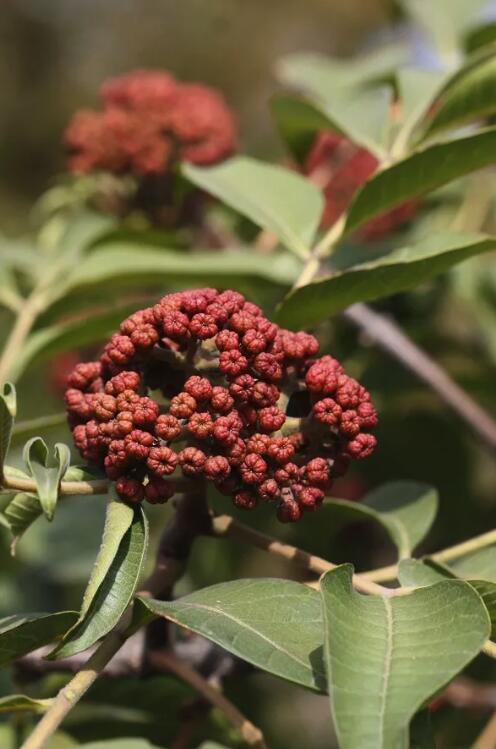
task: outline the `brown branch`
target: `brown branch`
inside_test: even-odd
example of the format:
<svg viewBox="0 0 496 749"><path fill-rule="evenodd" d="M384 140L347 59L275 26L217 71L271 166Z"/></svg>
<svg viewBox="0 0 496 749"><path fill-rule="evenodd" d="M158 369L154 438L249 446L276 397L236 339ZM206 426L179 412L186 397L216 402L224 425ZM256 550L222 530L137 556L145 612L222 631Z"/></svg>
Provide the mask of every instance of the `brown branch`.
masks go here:
<svg viewBox="0 0 496 749"><path fill-rule="evenodd" d="M185 662L168 653L162 651L149 653L150 663L156 667L172 673L191 686L205 699L212 705L223 712L235 728L239 730L245 742L256 749L267 749L262 732L241 713L238 708L223 695L218 689L213 686Z"/></svg>
<svg viewBox="0 0 496 749"><path fill-rule="evenodd" d="M496 449L496 421L433 360L427 355L425 351L415 344L409 338L394 321L364 304L355 304L343 312L342 316L356 326L371 339L370 340L399 361L422 381L428 385L438 396L466 422L474 433L492 449Z"/></svg>
<svg viewBox="0 0 496 749"><path fill-rule="evenodd" d="M60 495L92 495L105 494L108 490L111 484L108 480L103 479L94 481L62 481L60 485ZM22 492L37 493L36 483L32 480L14 476L5 476L2 480L1 488L16 490ZM177 487L178 492L187 491L196 485L193 481L186 479L179 478L177 479L166 479Z"/></svg>
<svg viewBox="0 0 496 749"><path fill-rule="evenodd" d="M311 554L291 545L283 543L268 535L259 532L227 515L212 518L212 533L218 537L228 537L236 541L254 546L260 549L281 557L292 563L296 564L302 568L320 575L338 566L333 563ZM410 593L412 588L387 588L355 574L352 579L355 589L363 593L391 597Z"/></svg>

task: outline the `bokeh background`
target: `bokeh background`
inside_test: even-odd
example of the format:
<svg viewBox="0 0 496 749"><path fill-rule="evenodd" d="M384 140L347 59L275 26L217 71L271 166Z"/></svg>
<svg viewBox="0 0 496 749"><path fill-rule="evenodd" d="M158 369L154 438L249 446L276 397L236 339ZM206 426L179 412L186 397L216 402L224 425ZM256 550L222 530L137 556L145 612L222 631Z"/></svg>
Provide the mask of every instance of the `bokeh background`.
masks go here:
<svg viewBox="0 0 496 749"><path fill-rule="evenodd" d="M56 183L65 166L61 138L66 122L77 108L96 105L98 87L105 78L138 68L165 68L181 79L203 82L221 89L239 118L243 151L267 158L278 158L284 153L266 106L272 92L280 89L274 73L277 60L288 52L313 50L345 58L374 44L380 38L404 38L410 31L392 1L376 0L105 0L3 0L0 9L0 164L0 233L8 239L24 235L34 224L32 205L42 192ZM321 329L324 345L370 388L380 410L379 447L374 457L342 481L335 493L355 500L385 480L407 478L433 483L441 494L441 512L424 549L438 548L492 527L496 516L496 474L494 459L457 418L407 372L339 319ZM77 608L98 546L103 520L103 500L82 498L62 505L55 524L37 523L20 543L16 558L9 556L7 534L0 533L0 613ZM459 291L464 267L417 290L380 304L479 401L496 414L496 361L479 316ZM321 749L330 746L327 701L266 676L250 675L227 681L228 694L265 730L270 747ZM165 748L184 693L165 678L156 686L154 699L140 698L139 685L127 684L112 688L116 709L94 707L110 694L104 686L90 695L88 704L76 711L51 749L70 747L75 740L102 738L119 727L120 735L146 735ZM295 528L282 528L262 513L247 520L333 561L355 560L359 569L390 561L392 551L376 528L356 526L336 536L321 516L311 516ZM240 576L289 574L284 566L255 552L205 540L198 542L181 591ZM20 419L63 410L62 394L57 382L57 362L51 360L30 371L20 383ZM464 748L485 716L461 711L455 716L449 705L435 715L443 747ZM472 675L491 680L491 664L476 662ZM207 724L210 735L225 735L221 719L215 715ZM50 441L70 439L64 427L42 433ZM7 748L13 739L7 724L0 724L0 746ZM52 676L37 687L45 694L51 694L58 677ZM158 528L169 509L152 511L152 522ZM0 688L6 692L13 687L8 676L0 674ZM0 318L4 337L8 319Z"/></svg>

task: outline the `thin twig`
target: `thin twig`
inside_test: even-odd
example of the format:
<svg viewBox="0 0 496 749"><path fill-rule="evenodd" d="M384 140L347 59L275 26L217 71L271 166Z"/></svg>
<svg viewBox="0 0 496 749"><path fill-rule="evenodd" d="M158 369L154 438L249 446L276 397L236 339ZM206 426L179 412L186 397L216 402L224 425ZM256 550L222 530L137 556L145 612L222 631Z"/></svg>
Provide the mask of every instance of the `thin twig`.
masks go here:
<svg viewBox="0 0 496 749"><path fill-rule="evenodd" d="M168 653L161 651L149 653L149 662L154 666L173 673L185 682L189 684L203 697L211 704L223 712L235 728L239 730L245 742L256 749L267 749L262 732L242 714L236 706L231 702L216 688L207 681L196 671L183 661Z"/></svg>
<svg viewBox="0 0 496 749"><path fill-rule="evenodd" d="M291 545L283 543L268 535L259 532L227 515L212 518L212 533L218 537L228 537L239 542L249 544L263 550L281 557L307 570L320 575L336 568L338 565L311 554ZM408 594L412 590L408 588L386 588L358 575L353 575L353 584L356 590L366 594L379 595L389 597Z"/></svg>
<svg viewBox="0 0 496 749"><path fill-rule="evenodd" d="M496 449L496 421L433 360L427 355L425 351L415 344L409 338L394 321L364 304L355 304L343 312L342 316L356 326L369 337L371 341L390 354L425 383L468 424L475 434L492 449Z"/></svg>
<svg viewBox="0 0 496 749"><path fill-rule="evenodd" d="M60 485L60 495L94 495L105 494L108 490L110 486L110 482L104 479L93 481L62 481ZM5 476L2 480L1 488L16 490L21 492L36 493L37 489L36 483L32 480L14 476ZM191 480L178 478L180 479L165 479L177 487L178 492L188 491L194 485Z"/></svg>
<svg viewBox="0 0 496 749"><path fill-rule="evenodd" d="M481 733L472 746L471 749L496 749L496 711L490 719Z"/></svg>
<svg viewBox="0 0 496 749"><path fill-rule="evenodd" d="M440 562L447 562L464 556L470 553L492 545L496 544L496 530L492 530L485 533L437 552L425 556L425 558ZM398 573L398 565L395 564L361 573L363 577L376 582L386 582L396 580Z"/></svg>

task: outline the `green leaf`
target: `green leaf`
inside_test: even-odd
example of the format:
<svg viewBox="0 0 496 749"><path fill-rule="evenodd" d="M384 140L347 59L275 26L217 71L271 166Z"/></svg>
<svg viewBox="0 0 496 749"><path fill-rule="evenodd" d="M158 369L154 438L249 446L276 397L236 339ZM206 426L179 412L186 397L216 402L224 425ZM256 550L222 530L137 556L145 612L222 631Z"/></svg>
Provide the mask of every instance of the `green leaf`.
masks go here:
<svg viewBox="0 0 496 749"><path fill-rule="evenodd" d="M331 524L334 529L347 523L371 519L380 524L386 531L397 548L399 557L409 557L414 549L427 534L436 516L438 505L438 492L433 488L424 484L406 481L388 483L371 492L359 503L339 499L326 502L325 507L331 512Z"/></svg>
<svg viewBox="0 0 496 749"><path fill-rule="evenodd" d="M23 458L37 487L37 492L41 505L46 516L50 521L53 517L58 499L60 482L70 463L70 451L66 444L55 443L53 455L50 455L46 444L42 438L34 437L26 443L23 452Z"/></svg>
<svg viewBox="0 0 496 749"><path fill-rule="evenodd" d="M323 198L318 188L301 176L284 168L246 157L235 157L218 166L206 168L199 168L188 164L183 166L183 172L186 178L194 184L212 194L262 228L274 233L282 243L300 257L306 257L317 232L323 208Z"/></svg>
<svg viewBox="0 0 496 749"><path fill-rule="evenodd" d="M86 649L108 633L116 625L127 608L136 590L146 553L148 538L148 526L142 506L134 508L132 523L118 541L122 528L128 522L124 512L115 505L111 512L111 517L107 516L106 530L107 542L102 545L88 588L85 594L81 615L77 623L64 639L60 646L51 653L50 658L64 658Z"/></svg>
<svg viewBox="0 0 496 749"><path fill-rule="evenodd" d="M0 666L4 666L9 662L52 642L60 638L74 622L77 618L77 612L63 612L52 614L27 614L10 616L0 620Z"/></svg>
<svg viewBox="0 0 496 749"><path fill-rule="evenodd" d="M487 0L437 0L433 4L432 0L400 0L401 5L410 16L432 40L439 52L441 59L445 66L453 67L457 63L461 45L461 38L463 34L477 19L477 15L487 3Z"/></svg>
<svg viewBox="0 0 496 749"><path fill-rule="evenodd" d="M296 53L284 58L278 65L279 78L305 95L320 112L325 115L329 122L327 129L340 133L379 156L383 157L392 91L391 87L378 86L377 82L390 78L397 68L399 60L405 61L405 47L397 45L345 62L316 53ZM365 87L367 83L376 82L374 87Z"/></svg>
<svg viewBox="0 0 496 749"><path fill-rule="evenodd" d="M11 548L12 554L15 554L16 546L18 541L33 522L39 518L43 513L43 509L37 496L29 493L20 492L12 495L9 502L2 510L0 516L5 519L6 524L13 536L13 540Z"/></svg>
<svg viewBox="0 0 496 749"><path fill-rule="evenodd" d="M327 56L319 53L297 52L288 54L278 61L276 70L279 80L286 85L305 90L319 89L325 97L337 96L347 98L355 95L354 87L361 86L366 82L388 78L400 67L407 63L411 55L407 45L399 42L378 47L365 54L346 59Z"/></svg>
<svg viewBox="0 0 496 749"><path fill-rule="evenodd" d="M118 499L112 499L108 502L101 546L84 595L78 625L84 620L99 589L107 576L117 554L124 537L134 521L135 513L134 508Z"/></svg>
<svg viewBox="0 0 496 749"><path fill-rule="evenodd" d="M219 251L208 250L195 252L175 251L153 247L146 243L120 241L101 244L80 262L74 265L58 288L58 295L42 318L44 325L59 321L60 316L76 308L87 308L92 293L100 304L102 291L108 295L109 283L117 295L121 289L138 289L142 291L144 285L161 290L175 286L211 285L240 290L259 288L261 284L289 286L296 280L301 267L299 262L290 252L276 252L272 254L270 263L262 262L257 254L243 249Z"/></svg>
<svg viewBox="0 0 496 749"><path fill-rule="evenodd" d="M53 703L53 699L35 699L28 696L15 694L0 698L0 715L6 713L23 713L27 712L36 713L44 713Z"/></svg>
<svg viewBox="0 0 496 749"><path fill-rule="evenodd" d="M3 475L3 465L8 452L11 438L12 430L17 408L16 401L16 393L15 386L9 382L3 385L0 394L0 479Z"/></svg>
<svg viewBox="0 0 496 749"><path fill-rule="evenodd" d="M276 71L279 80L286 85L302 90L321 90L323 98L335 96L347 98L355 96L355 86L363 86L364 82L384 79L392 75L400 67L407 63L411 54L407 45L400 43L380 46L368 53L344 60L337 57L330 57L320 53L297 52L288 54L278 61Z"/></svg>
<svg viewBox="0 0 496 749"><path fill-rule="evenodd" d="M480 579L473 579L471 575L455 574L452 568L440 564L427 558L423 560L406 559L401 562L399 567L398 578L402 585L417 587L423 587L446 578L464 578L477 592L483 600L491 620L491 639L496 639L496 582Z"/></svg>
<svg viewBox="0 0 496 749"><path fill-rule="evenodd" d="M426 146L415 151L406 158L380 170L367 181L354 198L348 213L345 229L346 234L352 232L373 218L406 201L426 194L460 177L494 163L494 154L496 146L496 127L481 130L474 134L444 142Z"/></svg>
<svg viewBox="0 0 496 749"><path fill-rule="evenodd" d="M418 559L404 559L400 561L398 571L398 579L402 586L411 587L426 587L445 579L456 577L449 570L439 566L431 560L427 559L422 560Z"/></svg>
<svg viewBox="0 0 496 749"><path fill-rule="evenodd" d="M458 576L466 578L476 578L485 580L496 583L496 546L493 545L476 551L459 558L450 562L450 566Z"/></svg>
<svg viewBox="0 0 496 749"><path fill-rule="evenodd" d="M369 262L361 263L334 273L293 291L285 299L277 312L277 322L287 327L298 327L314 325L358 302L378 299L411 289L446 271L454 265L476 255L495 250L496 238L478 234L450 234L446 232L427 237L414 245L400 248Z"/></svg>
<svg viewBox="0 0 496 749"><path fill-rule="evenodd" d="M392 149L395 154L399 143L401 147L400 151L405 150L418 124L427 115L433 104L435 99L447 77L444 72L418 69L408 67L398 71L397 77L401 106L401 118L403 122Z"/></svg>
<svg viewBox="0 0 496 749"><path fill-rule="evenodd" d="M340 749L407 749L409 740L409 723L425 701L447 683L477 655L489 635L489 618L480 597L466 582L455 580L447 580L400 597L363 596L355 592L352 586L352 565L342 565L322 577L321 586L325 624L325 651L332 708Z"/></svg>
<svg viewBox="0 0 496 749"><path fill-rule="evenodd" d="M277 579L247 579L215 585L193 593L173 602L139 599L144 607L154 615L163 617L189 629L218 644L233 654L274 675L317 691L325 691L326 683L322 658L322 618L319 597L315 591L299 583Z"/></svg>
<svg viewBox="0 0 496 749"><path fill-rule="evenodd" d="M496 57L493 50L489 55L485 54L475 62L471 61L449 81L440 93L440 103L433 116L430 120L422 135L422 141L444 130L462 126L467 123L490 116L496 112Z"/></svg>
<svg viewBox="0 0 496 749"><path fill-rule="evenodd" d="M464 40L465 46L467 53L473 52L487 45L493 44L496 40L496 22L491 22L480 25L476 25L470 29L465 35Z"/></svg>

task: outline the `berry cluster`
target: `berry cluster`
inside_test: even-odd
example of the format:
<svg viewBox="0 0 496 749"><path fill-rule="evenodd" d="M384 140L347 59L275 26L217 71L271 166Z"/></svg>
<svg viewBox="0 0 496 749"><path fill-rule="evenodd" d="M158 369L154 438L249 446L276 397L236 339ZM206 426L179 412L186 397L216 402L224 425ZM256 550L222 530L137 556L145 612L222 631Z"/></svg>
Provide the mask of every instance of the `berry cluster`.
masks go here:
<svg viewBox="0 0 496 749"><path fill-rule="evenodd" d="M232 113L219 93L203 85L179 83L166 73L158 71L137 71L105 82L101 89L103 111L82 110L76 113L65 132L65 142L69 155L69 169L77 174L99 170L143 176L161 174L167 171L176 160L184 160L195 164L206 165L221 161L233 152L236 142L236 128Z"/></svg>
<svg viewBox="0 0 496 749"><path fill-rule="evenodd" d="M357 146L345 137L333 132L322 132L316 138L304 164L305 173L312 176L322 189L325 199L325 206L321 222L324 228L331 226L347 209L356 192L376 171L379 163L375 156L365 149ZM382 238L408 222L416 212L418 204L416 200L410 200L367 223L358 233L363 240L377 240Z"/></svg>
<svg viewBox="0 0 496 749"><path fill-rule="evenodd" d="M209 288L171 294L152 307L138 311L126 319L107 343L98 361L78 364L69 377L66 404L76 446L87 461L104 469L123 499L137 503L145 498L152 503L167 501L175 491L173 474L212 482L240 508L252 509L260 502L275 502L280 521L298 521L303 511L317 509L334 477L344 474L350 460L370 456L377 442L370 432L378 420L368 392L330 356L317 357L319 342L307 332L288 332L265 318L259 308L234 291L219 292Z"/></svg>

